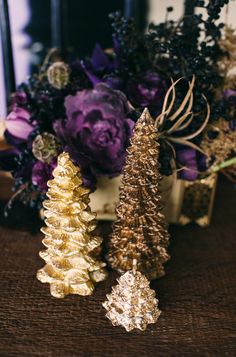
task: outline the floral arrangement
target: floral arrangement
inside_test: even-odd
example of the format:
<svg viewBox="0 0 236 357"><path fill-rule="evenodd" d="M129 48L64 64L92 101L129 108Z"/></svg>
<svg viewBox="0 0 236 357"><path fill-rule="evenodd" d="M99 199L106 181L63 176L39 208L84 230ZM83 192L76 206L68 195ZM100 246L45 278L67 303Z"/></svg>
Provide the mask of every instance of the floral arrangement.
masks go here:
<svg viewBox="0 0 236 357"><path fill-rule="evenodd" d="M80 166L85 185L95 190L97 177L104 175L114 177L121 173L125 160L125 154L134 125L142 110L147 107L155 120L159 134L161 174L167 176L177 171L180 177L192 181L211 172L215 163L220 164L214 152L203 152L210 140L216 143L218 127L224 127L224 134L234 138L236 99L236 81L231 79L232 86L226 85L225 74L226 61L235 56L235 45L227 46L228 37L222 36L224 24L216 22L222 8L228 1L209 1L197 0L195 6L205 9L207 15L205 20L201 14L181 18L178 22L170 20L166 16L166 21L157 25L151 24L146 34L137 33L134 20L123 18L119 12L110 15L113 31L113 48L104 50L97 43L91 57L80 59L68 59L66 64L56 51L51 50L38 73L31 76L27 82L20 85L12 100L12 105L6 119L4 136L9 148L0 152L0 168L11 172L15 180L15 191L24 202L29 201L31 205L41 204L46 190L46 183L52 176L58 154L65 150L70 154L74 162ZM233 145L222 158L225 160L232 156ZM173 10L169 6L167 15Z"/></svg>

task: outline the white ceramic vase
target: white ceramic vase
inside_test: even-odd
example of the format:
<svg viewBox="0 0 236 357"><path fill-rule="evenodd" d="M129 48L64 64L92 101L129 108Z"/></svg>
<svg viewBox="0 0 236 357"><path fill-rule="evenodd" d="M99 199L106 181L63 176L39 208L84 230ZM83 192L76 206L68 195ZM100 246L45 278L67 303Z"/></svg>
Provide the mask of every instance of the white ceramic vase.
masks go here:
<svg viewBox="0 0 236 357"><path fill-rule="evenodd" d="M115 209L116 205L119 201L119 187L121 183L121 176L115 177L117 178L110 179L106 177L100 177L97 184L97 188L95 192L90 195L91 203L90 203L92 211L97 212L97 220L115 220L116 216L115 213ZM180 206L179 204L181 201L183 193L181 182L180 180L175 180L173 175L168 177L164 177L160 184L160 188L162 195L162 200L164 204L163 212L165 215L168 222L173 223L177 223L180 212Z"/></svg>
<svg viewBox="0 0 236 357"><path fill-rule="evenodd" d="M211 217L215 194L217 175L213 174L205 179L199 180L192 182L176 179L176 175L172 175L168 177L163 178L160 185L160 189L164 206L163 212L168 222L174 224L179 224L184 225L193 221L202 226L206 226L210 224ZM105 220L112 221L116 219L115 208L119 200L119 187L121 183L121 176L111 179L102 176L98 181L97 190L90 195L92 211L97 212L97 220Z"/></svg>

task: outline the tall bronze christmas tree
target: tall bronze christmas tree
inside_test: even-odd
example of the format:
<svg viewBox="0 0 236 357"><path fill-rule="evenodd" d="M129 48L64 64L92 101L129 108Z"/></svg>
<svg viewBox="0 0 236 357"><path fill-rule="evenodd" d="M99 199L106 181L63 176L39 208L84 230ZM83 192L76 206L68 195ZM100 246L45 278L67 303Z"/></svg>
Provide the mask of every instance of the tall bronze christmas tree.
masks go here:
<svg viewBox="0 0 236 357"><path fill-rule="evenodd" d="M63 152L58 158L58 164L53 173L54 179L48 182L48 190L47 194L48 200L44 201L43 205L45 209L46 226L41 229L45 236L43 243L47 249L40 252L40 256L45 260L46 264L43 268L38 271L37 277L41 282L50 284L50 289L51 293L54 297L61 298L69 294L90 295L94 289L94 283L104 280L107 274L104 268L105 263L98 260L102 238L95 236L91 237L91 233L95 228L95 214L90 211L89 204L89 189L83 187L82 182L82 178L79 169L72 162L68 154Z"/></svg>
<svg viewBox="0 0 236 357"><path fill-rule="evenodd" d="M120 202L116 210L118 218L113 227L113 232L111 236L108 259L112 267L122 272L132 270L132 265L133 259L137 259L137 270L145 274L147 278L151 280L164 275L164 270L163 265L169 258L166 249L169 242L169 236L164 216L161 212L162 206L160 192L160 184L161 176L159 172L159 147L157 130L147 108L145 109L138 121L135 127L130 146L127 151L127 157L123 175L122 184L120 188Z"/></svg>

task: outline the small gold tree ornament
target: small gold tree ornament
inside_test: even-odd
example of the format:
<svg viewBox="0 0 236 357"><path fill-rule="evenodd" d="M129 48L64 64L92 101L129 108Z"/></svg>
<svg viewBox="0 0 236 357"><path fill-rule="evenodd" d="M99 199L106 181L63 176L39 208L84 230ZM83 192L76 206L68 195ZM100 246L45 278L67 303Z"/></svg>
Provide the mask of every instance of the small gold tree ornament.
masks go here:
<svg viewBox="0 0 236 357"><path fill-rule="evenodd" d="M54 179L48 182L48 190L47 195L48 199L44 201L43 205L45 209L46 226L40 230L46 235L42 242L47 249L40 252L41 258L45 260L46 264L43 268L38 271L37 278L43 283L49 283L51 295L58 298L62 298L69 294L88 295L92 294L94 287L94 283L104 280L107 275L104 262L98 260L102 239L96 236L91 237L91 233L95 228L95 214L90 211L89 204L89 189L83 187L82 183L82 179L79 168L74 165L70 159L69 154L63 152L58 158L58 164L53 173Z"/></svg>
<svg viewBox="0 0 236 357"><path fill-rule="evenodd" d="M118 285L112 288L112 292L107 295L107 299L103 304L103 306L107 311L106 317L112 322L113 326L123 326L126 330L128 332L136 328L144 331L148 324L155 323L160 315L161 312L158 308L158 301L155 296L155 291L150 288L150 284L146 277L136 270L136 259L133 262L133 269L127 272L118 279Z"/></svg>
<svg viewBox="0 0 236 357"><path fill-rule="evenodd" d="M117 207L116 211L118 219L114 224L109 247L108 259L112 267L122 272L124 272L132 269L132 262L134 258L137 259L137 269L151 280L164 275L164 270L163 265L169 258L166 249L169 243L169 236L164 215L161 213L162 207L160 192L160 184L161 176L159 172L159 146L157 132L152 118L147 108L145 109L138 121L135 127L130 146L127 151L127 158L123 173L122 184L120 188L120 202Z"/></svg>

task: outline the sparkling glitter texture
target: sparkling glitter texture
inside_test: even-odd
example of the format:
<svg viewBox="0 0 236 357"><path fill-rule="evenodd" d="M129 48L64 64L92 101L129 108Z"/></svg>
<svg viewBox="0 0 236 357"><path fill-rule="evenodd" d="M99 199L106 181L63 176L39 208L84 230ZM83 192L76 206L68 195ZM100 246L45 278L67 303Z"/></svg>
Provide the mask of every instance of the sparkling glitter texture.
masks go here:
<svg viewBox="0 0 236 357"><path fill-rule="evenodd" d="M155 323L157 320L161 312L158 308L158 301L155 297L155 290L150 289L149 282L146 277L137 271L128 271L118 279L118 285L112 288L112 292L107 295L107 301L103 302L103 306L107 311L106 317L112 322L113 326L123 326L128 332L136 328L144 331L148 324Z"/></svg>
<svg viewBox="0 0 236 357"><path fill-rule="evenodd" d="M127 151L127 156L122 183L120 190L120 202L116 210L118 218L114 225L111 237L108 259L112 267L122 272L131 270L133 259L137 259L137 268L140 272L145 274L147 278L151 280L164 275L164 270L163 265L169 258L166 249L169 242L169 236L164 216L161 212L162 208L159 183L161 178L158 161L159 153L158 134L148 110L146 108L137 123L131 141L131 145Z"/></svg>
<svg viewBox="0 0 236 357"><path fill-rule="evenodd" d="M38 271L37 278L43 283L49 283L51 295L58 298L62 298L69 294L90 295L94 289L94 283L104 280L107 274L104 268L105 263L98 260L102 238L95 236L91 237L91 233L95 228L95 214L91 212L89 205L89 190L83 187L81 175L79 170L72 162L67 153L63 153L58 158L58 164L53 173L54 179L48 182L48 190L47 194L48 200L44 201L43 205L45 209L45 220L46 226L41 229L45 236L43 243L47 249L40 252L41 258L45 260L46 264L43 268Z"/></svg>
<svg viewBox="0 0 236 357"><path fill-rule="evenodd" d="M236 148L236 130L230 130L229 123L222 119L219 119L215 124L215 125L211 127L211 131L216 133L217 137L213 139L209 138L207 132L204 134L201 146L206 156L207 163L210 167L210 170L215 166L220 164L225 161L229 157L231 153L235 152Z"/></svg>

